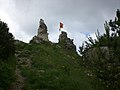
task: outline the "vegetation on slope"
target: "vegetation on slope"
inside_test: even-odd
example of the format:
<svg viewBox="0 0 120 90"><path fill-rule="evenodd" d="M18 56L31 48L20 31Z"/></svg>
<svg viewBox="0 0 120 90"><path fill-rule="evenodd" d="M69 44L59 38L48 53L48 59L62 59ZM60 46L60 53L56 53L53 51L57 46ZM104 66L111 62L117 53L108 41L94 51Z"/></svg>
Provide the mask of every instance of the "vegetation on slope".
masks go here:
<svg viewBox="0 0 120 90"><path fill-rule="evenodd" d="M93 82L92 84L92 79L88 78L84 73L84 67L83 69L81 65L80 67L80 62L81 58L80 57L75 51L67 50L58 44L49 43L39 44L29 44L29 45L22 43L24 44L18 44L16 45L17 49L18 55L17 54L18 59L17 63L19 68L21 71L21 73L25 79L24 85L22 89L23 90L97 90L95 89L99 90L100 87L94 87ZM29 58L26 57L31 57ZM23 59L26 58L27 58L27 59ZM27 62L25 61L27 60Z"/></svg>
<svg viewBox="0 0 120 90"><path fill-rule="evenodd" d="M9 29L6 23L5 23L0 20L0 90L7 90L11 87L10 86L14 80L15 78L14 73L15 75L15 63L16 65L15 61L14 50L15 52L14 43L14 39L12 34L10 32L9 34Z"/></svg>

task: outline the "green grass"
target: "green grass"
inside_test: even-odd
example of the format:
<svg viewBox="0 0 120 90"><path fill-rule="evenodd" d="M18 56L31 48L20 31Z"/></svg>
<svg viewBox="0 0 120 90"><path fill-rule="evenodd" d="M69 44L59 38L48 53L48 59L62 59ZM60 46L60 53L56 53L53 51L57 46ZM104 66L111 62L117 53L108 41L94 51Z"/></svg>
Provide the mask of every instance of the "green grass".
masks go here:
<svg viewBox="0 0 120 90"><path fill-rule="evenodd" d="M25 78L26 76L25 84L23 88L23 90L97 90L101 90L101 88L98 89L98 86L97 89L94 86L92 82L92 79L87 77L84 73L84 69L80 64L81 57L74 51L68 50L66 50L62 47L58 45L60 44L56 44L44 43L46 44L41 44L25 45L24 47L20 48L20 50L29 51L29 54L26 53L25 55L31 56L32 57L31 68L26 67L22 67L21 65L20 69L22 70L22 74ZM19 48L16 49L19 50ZM21 53L23 54L25 53Z"/></svg>

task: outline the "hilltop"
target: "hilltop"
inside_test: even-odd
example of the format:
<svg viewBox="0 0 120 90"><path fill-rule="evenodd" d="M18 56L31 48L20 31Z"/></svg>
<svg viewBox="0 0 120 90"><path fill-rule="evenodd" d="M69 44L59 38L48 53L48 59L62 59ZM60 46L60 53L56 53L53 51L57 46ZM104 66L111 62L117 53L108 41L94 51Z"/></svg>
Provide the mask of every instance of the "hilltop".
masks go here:
<svg viewBox="0 0 120 90"><path fill-rule="evenodd" d="M7 38L10 40L11 49L6 42L6 40L2 39L0 39L4 41L3 49L4 49L6 45L6 53L10 53L9 57L4 58L0 60L1 65L0 70L3 73L0 73L1 78L0 81L0 90L104 90L100 83L99 83L97 78L93 75L91 71L87 69L83 66L83 59L76 51L76 47L73 42L73 39L71 39L67 36L67 32L61 31L61 33L59 36L58 43L53 43L49 40L48 35L47 25L44 22L44 20L40 19L40 21L37 35L32 38L29 43L25 43L16 39L15 41L11 33L9 35L7 25L6 23L4 27L2 30L6 29L7 31L8 36L11 35L11 39ZM1 31L1 35L4 35L5 38L6 33L2 32ZM13 54L9 51L13 50ZM4 24L1 23L2 28ZM3 55L4 56L2 52L1 55Z"/></svg>
<svg viewBox="0 0 120 90"><path fill-rule="evenodd" d="M14 88L13 86L12 90L21 90L20 87L23 90L96 90L96 86L95 88L92 82L92 79L88 78L85 74L84 72L85 70L80 64L81 59L79 55L75 52L77 51L65 49L64 47L59 44L55 44L46 42L47 43L41 44L28 44L21 42L17 44L16 45L16 51L17 63L17 67L16 71L18 75L15 83L14 84Z"/></svg>
<svg viewBox="0 0 120 90"><path fill-rule="evenodd" d="M59 36L58 43L52 43L50 40L49 42L47 26L44 22L44 20L40 19L39 27L37 36L34 36L30 42L29 44L23 42L18 40L15 41L16 51L16 58L17 62L16 69L16 80L13 84L12 86L12 90L97 90L95 89L99 90L99 86L97 86L95 85L96 81L94 82L93 83L94 80L90 77L87 76L85 72L87 71L81 64L82 59L78 54L76 51L76 47L73 42L73 39L68 38L67 36L67 32L61 31L61 33Z"/></svg>

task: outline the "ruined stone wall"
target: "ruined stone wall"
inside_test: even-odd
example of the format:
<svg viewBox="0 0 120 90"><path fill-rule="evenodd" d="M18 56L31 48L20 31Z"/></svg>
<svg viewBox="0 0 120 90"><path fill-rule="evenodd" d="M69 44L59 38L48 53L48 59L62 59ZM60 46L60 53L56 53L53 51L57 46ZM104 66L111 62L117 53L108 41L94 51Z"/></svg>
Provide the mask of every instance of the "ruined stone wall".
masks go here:
<svg viewBox="0 0 120 90"><path fill-rule="evenodd" d="M59 36L59 43L63 44L66 49L71 49L76 50L76 47L73 42L73 39L71 39L67 37L67 33L63 31L62 31L60 35Z"/></svg>

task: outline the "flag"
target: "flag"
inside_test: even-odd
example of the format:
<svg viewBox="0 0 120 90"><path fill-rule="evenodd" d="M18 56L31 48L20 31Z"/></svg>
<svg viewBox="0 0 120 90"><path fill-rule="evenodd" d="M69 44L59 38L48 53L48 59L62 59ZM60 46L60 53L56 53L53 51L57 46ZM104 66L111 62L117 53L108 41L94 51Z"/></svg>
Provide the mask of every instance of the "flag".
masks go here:
<svg viewBox="0 0 120 90"><path fill-rule="evenodd" d="M60 22L60 29L63 28L63 24L64 23Z"/></svg>

